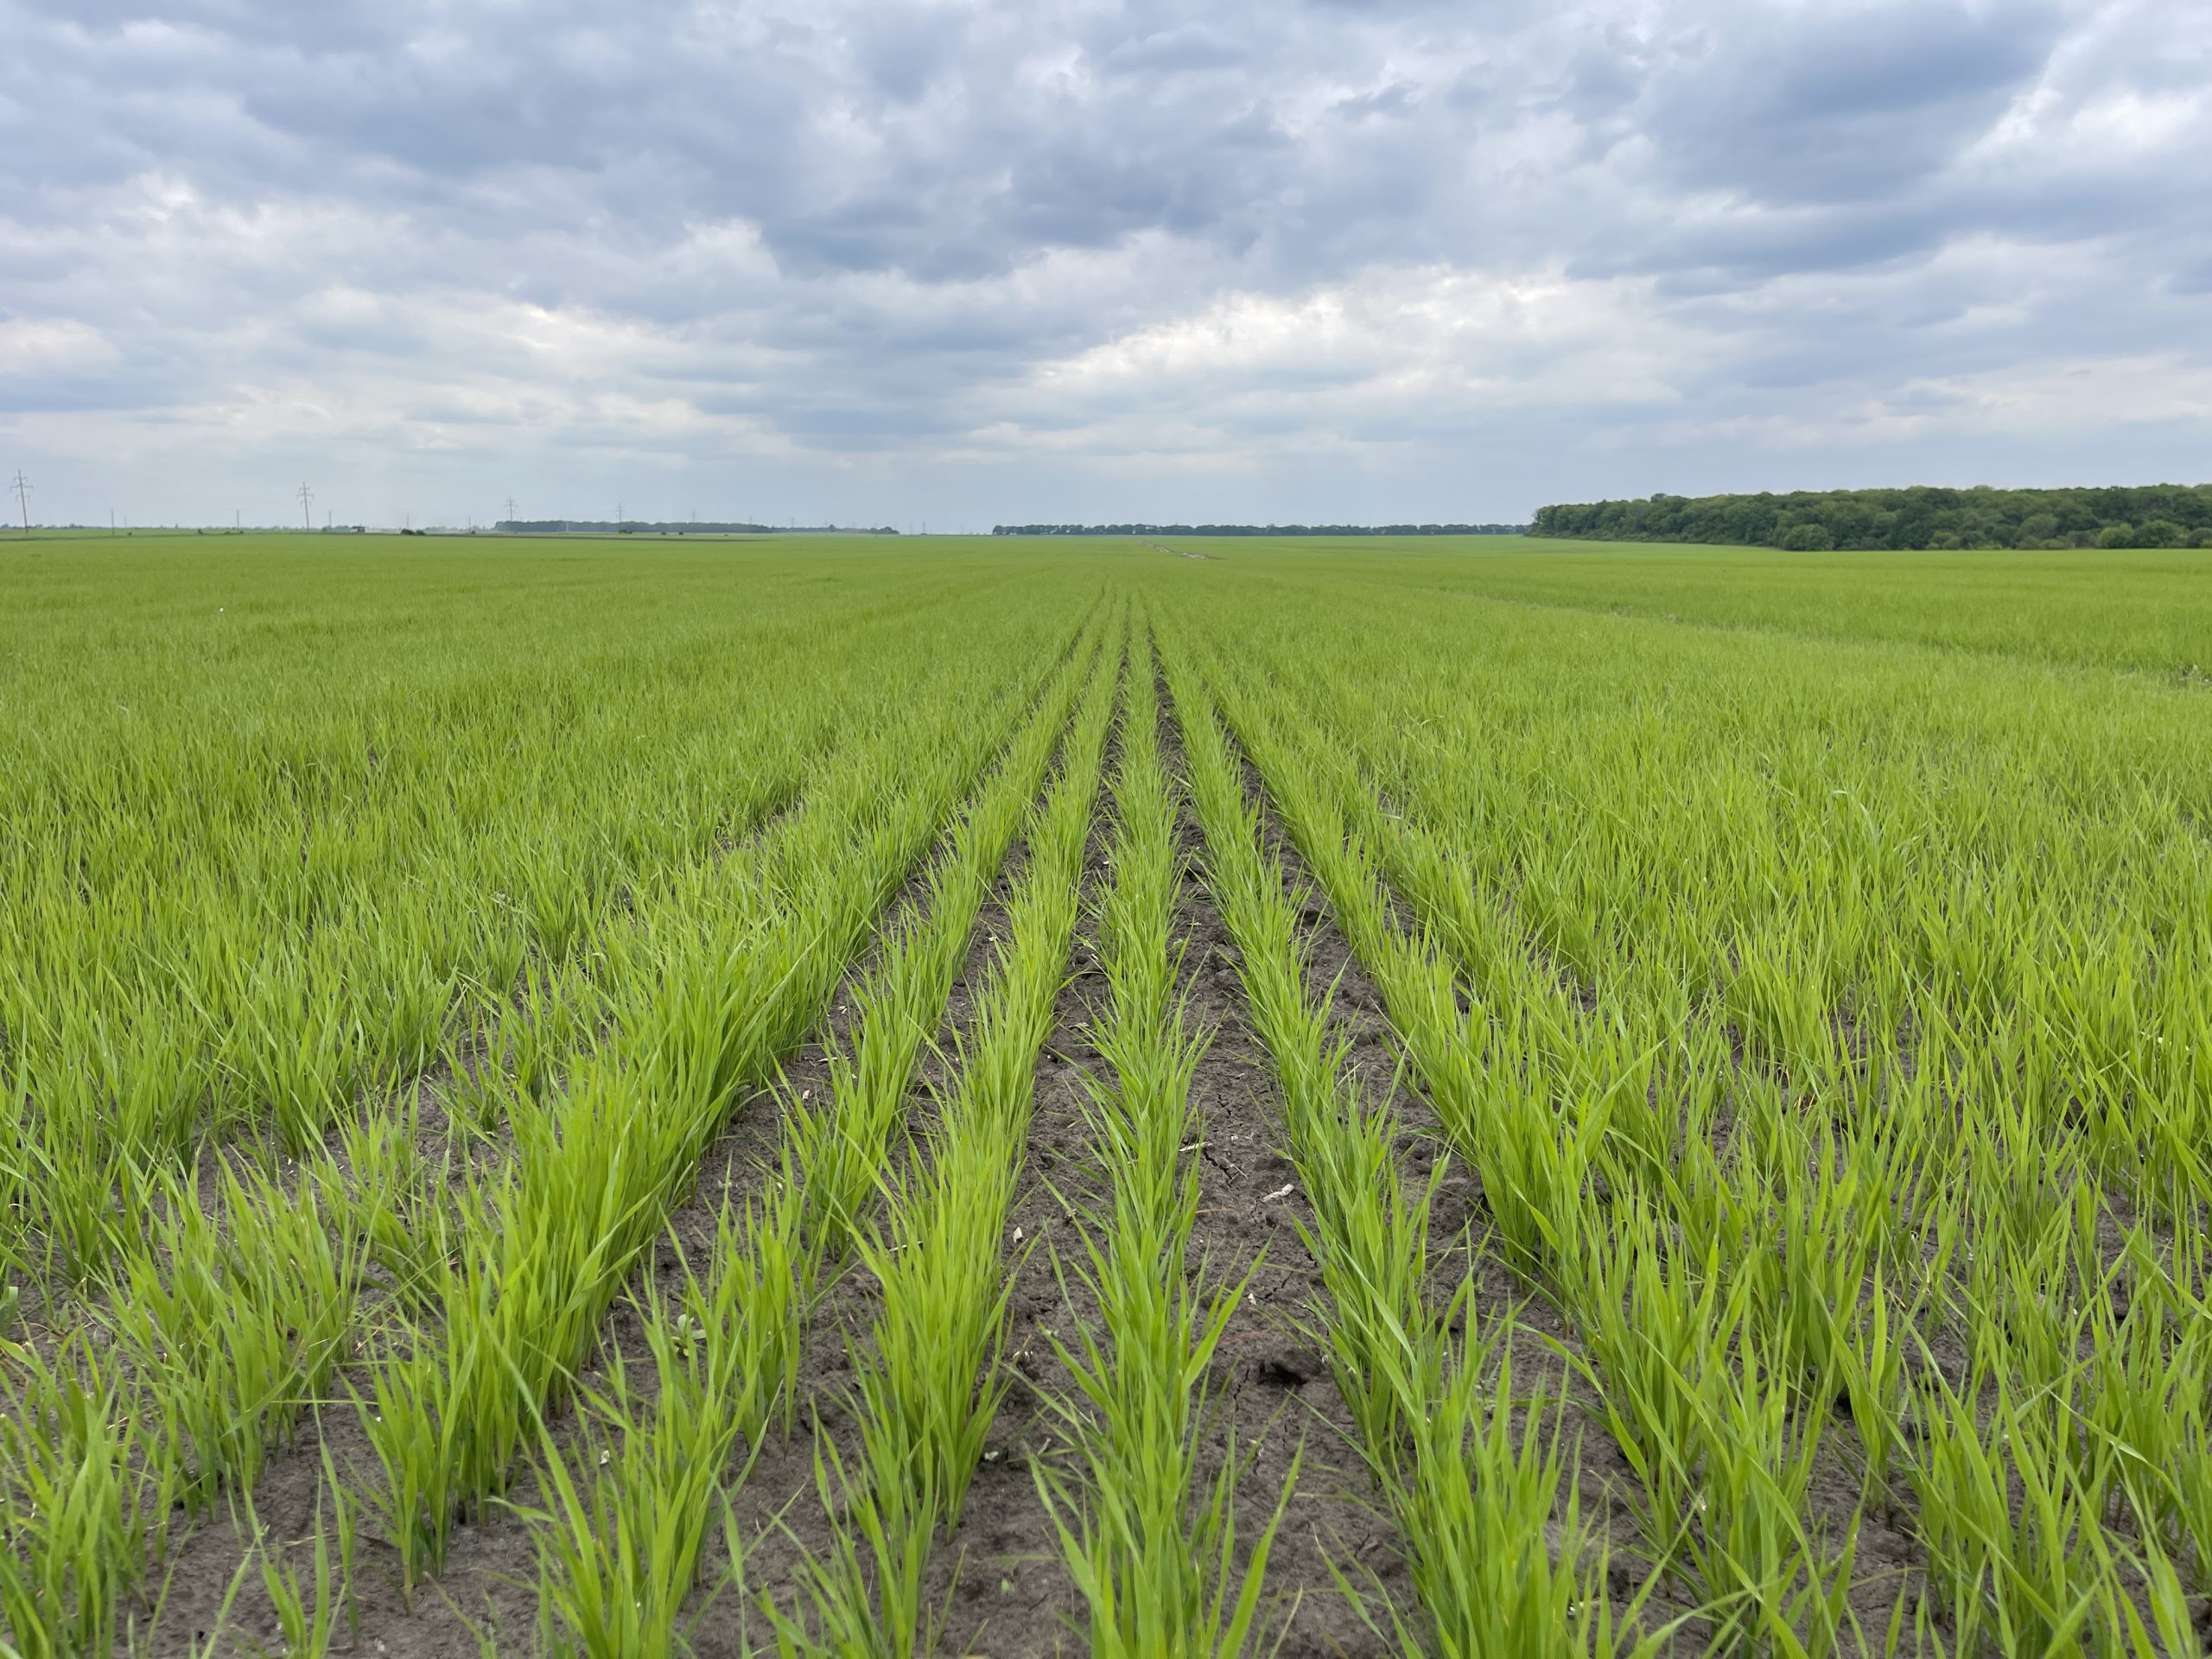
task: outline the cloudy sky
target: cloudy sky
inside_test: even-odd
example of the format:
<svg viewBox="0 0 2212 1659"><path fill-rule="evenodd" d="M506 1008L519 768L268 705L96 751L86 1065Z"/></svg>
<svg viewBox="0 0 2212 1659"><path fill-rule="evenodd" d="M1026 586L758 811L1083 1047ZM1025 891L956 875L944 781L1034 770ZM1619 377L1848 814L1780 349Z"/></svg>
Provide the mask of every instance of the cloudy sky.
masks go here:
<svg viewBox="0 0 2212 1659"><path fill-rule="evenodd" d="M24 468L45 520L280 521L303 480L341 523L534 516L753 517L961 527L1034 519L1520 519L1542 501L1610 495L1911 482L2139 482L2212 477L2212 4L2196 0L1274 0L908 3L906 0L377 0L376 3L0 2L0 469Z"/></svg>

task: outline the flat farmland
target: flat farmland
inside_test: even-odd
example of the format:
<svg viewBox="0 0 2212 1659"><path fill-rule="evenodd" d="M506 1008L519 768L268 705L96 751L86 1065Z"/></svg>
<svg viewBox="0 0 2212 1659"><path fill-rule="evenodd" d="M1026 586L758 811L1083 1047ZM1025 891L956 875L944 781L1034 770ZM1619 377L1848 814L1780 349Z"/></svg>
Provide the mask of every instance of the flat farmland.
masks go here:
<svg viewBox="0 0 2212 1659"><path fill-rule="evenodd" d="M550 540L189 537L31 540L0 553L0 1651L26 1659L137 1655L2179 1654L2205 1651L2212 1591L2212 553L1804 554L1461 538Z"/></svg>

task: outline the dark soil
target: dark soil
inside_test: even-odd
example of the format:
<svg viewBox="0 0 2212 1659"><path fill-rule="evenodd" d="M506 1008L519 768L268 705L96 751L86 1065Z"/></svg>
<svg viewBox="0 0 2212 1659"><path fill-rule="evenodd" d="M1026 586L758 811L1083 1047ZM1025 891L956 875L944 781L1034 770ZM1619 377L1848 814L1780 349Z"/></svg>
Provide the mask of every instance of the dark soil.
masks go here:
<svg viewBox="0 0 2212 1659"><path fill-rule="evenodd" d="M1056 1432L1045 1398L1071 1387L1052 1345L1054 1338L1073 1344L1078 1326L1096 1325L1096 1301L1074 1270L1081 1249L1067 1205L1071 1191L1086 1178L1085 1077L1103 1069L1089 1038L1091 1022L1109 995L1096 949L1095 911L1107 878L1109 828L1103 810L1095 814L1085 852L1081 914L1051 1033L1037 1063L1025 1175L1009 1217L1007 1241L1019 1260L1009 1303L1006 1352L1015 1376L963 1504L961 1523L932 1552L925 1599L944 1616L938 1651L952 1655L1081 1653L1079 1599L1060 1555L1050 1516L1037 1491L1033 1459L1052 1454ZM1117 746L1106 758L1105 777L1115 776ZM1065 1287L1055 1272L1056 1256L1066 1263Z"/></svg>
<svg viewBox="0 0 2212 1659"><path fill-rule="evenodd" d="M1249 1027L1227 931L1194 874L1185 884L1178 929L1190 1016L1213 1037L1193 1081L1202 1205L1185 1271L1213 1282L1251 1275L1217 1357L1203 1476L1231 1454L1241 1458L1239 1529L1248 1548L1290 1486L1267 1578L1268 1607L1287 1655L1380 1655L1392 1650L1337 1590L1331 1564L1371 1592L1402 1596L1405 1577L1388 1520L1376 1513L1324 1356L1306 1333L1313 1266L1295 1229L1311 1217L1285 1158L1266 1058ZM1053 1253L1071 1262L1081 1248L1070 1206L1095 1190L1084 1078L1104 1072L1088 1030L1106 995L1088 910L1106 871L1103 817L1086 857L1085 909L1052 1036L1038 1064L1026 1180L1009 1220L1009 1247L1027 1252L1014 1284L1007 1351L1017 1380L997 1417L958 1526L933 1549L929 1603L942 1620L940 1654L999 1656L1083 1652L1085 1616L1037 1490L1033 1459L1062 1454L1061 1432L1043 1401L1070 1391L1051 1338L1070 1338L1096 1312L1076 1274L1055 1275ZM821 1436L849 1452L857 1434L847 1402L849 1342L864 1341L874 1300L863 1274L833 1286L806 1344L800 1427L788 1440L772 1436L736 1500L748 1545L747 1584L789 1610L799 1600L804 1558L828 1548L835 1534L816 1491L815 1465ZM973 1017L1014 870L985 911L939 1038L942 1046ZM1397 1063L1370 987L1357 1045L1377 1089L1387 1088ZM700 1633L702 1651L739 1653L741 1608L722 1601L706 1615ZM1356 995L1366 982L1338 944L1320 969ZM1195 862L1198 832L1186 809L1180 829L1185 856Z"/></svg>
<svg viewBox="0 0 2212 1659"><path fill-rule="evenodd" d="M866 1342L880 1294L871 1274L851 1268L827 1285L803 1344L798 1413L789 1434L772 1432L733 1501L741 1535L746 1541L746 1579L750 1595L767 1594L788 1615L803 1610L805 1563L829 1552L836 1533L817 1493L817 1458L830 1446L857 1452L858 1427L849 1408L852 1345ZM1014 848L982 909L933 1043L925 1051L912 1100L911 1128L918 1135L954 1080L951 1061L957 1035L971 1027L981 1010L998 945L1010 932L1007 905L1027 866L1026 848ZM747 1635L759 1641L762 1619L756 1608L724 1597L702 1617L696 1643L702 1655L742 1654ZM919 1147L893 1147L888 1155L896 1162L919 1154Z"/></svg>
<svg viewBox="0 0 2212 1659"><path fill-rule="evenodd" d="M1232 1314L1217 1355L1213 1384L1230 1418L1224 1431L1251 1461L1240 1478L1241 1532L1262 1524L1296 1470L1268 1566L1267 1592L1288 1655L1368 1655L1390 1651L1364 1621L1389 1624L1382 1605L1362 1611L1342 1595L1337 1573L1367 1594L1404 1605L1410 1598L1394 1525L1380 1510L1317 1332L1318 1268L1300 1232L1313 1226L1311 1205L1296 1182L1269 1058L1251 1025L1239 974L1240 955L1203 879L1206 843L1188 791L1179 732L1163 683L1161 752L1178 792L1176 836L1185 879L1178 923L1189 1017L1213 1037L1193 1078L1192 1101L1203 1138L1200 1208L1191 1252L1223 1276L1250 1271L1248 1294ZM1335 1012L1363 1087L1387 1093L1398 1067L1386 1026L1354 1008L1365 976L1351 963ZM1350 962L1323 916L1308 908L1318 995ZM1230 1449L1217 1443L1208 1472Z"/></svg>

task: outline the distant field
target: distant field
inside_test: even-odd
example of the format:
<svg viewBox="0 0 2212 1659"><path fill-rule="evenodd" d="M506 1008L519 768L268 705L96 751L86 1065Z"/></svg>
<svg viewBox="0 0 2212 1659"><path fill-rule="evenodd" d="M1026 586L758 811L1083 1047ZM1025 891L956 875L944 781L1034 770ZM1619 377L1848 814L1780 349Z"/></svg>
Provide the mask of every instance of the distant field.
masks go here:
<svg viewBox="0 0 2212 1659"><path fill-rule="evenodd" d="M995 1654L2140 1653L2203 1651L2212 1579L2212 552L1795 553L1516 540L804 539L716 543L150 536L0 546L0 1653Z"/></svg>
<svg viewBox="0 0 2212 1659"><path fill-rule="evenodd" d="M2212 554L2202 550L1938 551L1787 553L1763 549L1483 537L1408 550L1404 542L1189 542L1230 559L1277 553L1297 569L1314 557L1325 564L1356 552L1362 567L1395 582L1456 594L1728 627L1753 628L1841 640L1897 640L2047 659L2165 671L2212 669Z"/></svg>

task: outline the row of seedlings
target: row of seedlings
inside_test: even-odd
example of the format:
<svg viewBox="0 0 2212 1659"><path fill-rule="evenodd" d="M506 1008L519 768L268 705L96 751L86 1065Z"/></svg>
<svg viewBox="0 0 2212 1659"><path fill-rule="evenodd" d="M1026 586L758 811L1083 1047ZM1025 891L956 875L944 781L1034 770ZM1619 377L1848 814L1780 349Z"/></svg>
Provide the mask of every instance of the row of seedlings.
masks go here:
<svg viewBox="0 0 2212 1659"><path fill-rule="evenodd" d="M727 1501L779 1413L790 1422L802 1338L823 1285L842 1264L869 1208L928 1033L936 1028L978 912L1035 797L1083 689L1093 676L1101 637L1094 631L950 838L903 920L887 931L879 963L856 994L850 1046L830 1045L830 1090L822 1103L785 1091L783 1160L756 1200L734 1207L726 1193L703 1280L687 1265L673 1295L649 1278L639 1307L652 1377L633 1379L618 1351L604 1383L586 1400L587 1430L566 1454L548 1438L543 1456L547 1505L534 1516L542 1648L602 1659L652 1659L681 1651L687 1613L717 1521L724 1526L728 1580L741 1582L744 1550Z"/></svg>
<svg viewBox="0 0 2212 1659"><path fill-rule="evenodd" d="M22 1653L103 1654L156 1618L176 1516L194 1520L219 1501L247 1505L264 1460L331 1391L359 1342L358 1306L373 1281L390 1292L392 1306L423 1313L453 1247L453 1217L440 1199L446 1173L422 1159L410 1070L436 1046L425 1038L394 1071L378 1060L367 1112L344 1116L327 1143L317 1135L330 1111L288 1119L290 1104L334 1099L353 1072L311 1090L256 1071L246 1081L274 1109L273 1137L216 1154L197 1179L176 1163L176 1138L141 1135L111 1098L79 1113L99 1157L72 1175L46 1155L65 1138L57 1112L73 1095L48 1087L11 1148L24 1181L86 1199L82 1221L43 1230L49 1241L67 1235L65 1266L90 1280L46 1310L60 1337L8 1344L0 1358L9 1410L0 1455L0 1516L13 1546L0 1567L0 1609L10 1643ZM714 834L757 823L792 790L799 745L836 731L849 712L831 700L835 714L817 719L798 706L766 722L773 734L749 746L725 746L734 805ZM589 1027L575 1004L595 995L573 952L540 925L535 948L562 950L502 1022L516 1049L535 1054ZM669 824L670 847L635 842L621 867L631 880L683 879L664 855L701 850L696 824ZM41 1027L14 1022L4 1095L22 1108L34 1084ZM156 1021L176 1042L160 1065L125 1065L138 1086L155 1086L200 1046ZM435 959L403 916L386 940L415 972ZM261 1045L305 1055L321 1040L311 1021ZM340 1482L328 1494L351 1563L353 1498ZM387 980L357 953L352 976L372 987ZM434 1025L452 997L449 974L429 1010ZM10 959L18 976L37 964L32 952ZM377 1015L368 1026L388 1033L400 1027ZM541 857L547 880L566 879Z"/></svg>
<svg viewBox="0 0 2212 1659"><path fill-rule="evenodd" d="M0 1112L7 1115L16 1204L0 1211L0 1273L29 1296L65 1294L129 1245L162 1169L181 1169L208 1135L307 1151L368 1095L413 1077L436 1059L454 1015L498 1005L532 966L564 964L624 893L703 861L791 802L813 756L841 741L868 683L840 664L892 644L900 624L849 626L846 649L801 654L797 674L732 677L689 636L605 639L629 660L582 700L561 678L575 671L506 613L506 638L462 634L428 651L411 641L406 683L340 662L307 698L226 682L217 718L196 704L218 687L132 694L122 727L81 710L46 728L48 741L27 752L0 745L12 833L0 841ZM751 625L764 653L788 657L820 626L797 610ZM640 728L671 736L640 746Z"/></svg>
<svg viewBox="0 0 2212 1659"><path fill-rule="evenodd" d="M807 1562L801 1607L786 1609L762 1598L783 1653L905 1656L931 1649L936 1633L925 1599L925 1574L938 1529L956 1527L993 1419L1009 1384L1001 1353L1014 1265L1005 1260L1007 1214L1024 1161L1037 1058L1052 1029L1080 906L1084 853L1119 672L1100 674L1088 692L1053 783L1029 826L1027 865L1008 906L1009 938L997 949L975 1025L958 1043L957 1075L904 1169L885 1177L880 1215L855 1242L858 1263L880 1288L880 1306L868 1338L849 1349L860 1445L849 1459L822 1435L816 1481L836 1539L826 1555ZM1126 626L1117 615L1106 658L1119 671Z"/></svg>
<svg viewBox="0 0 2212 1659"><path fill-rule="evenodd" d="M1603 1376L1607 1418L1643 1481L1650 1542L1682 1562L1723 1624L1758 1641L1824 1650L1869 1640L1850 1599L1859 1516L1819 1535L1807 1516L1829 1401L1845 1400L1858 1433L1863 1504L1891 1505L1891 1465L1903 1461L1938 1596L1913 1596L1910 1581L1869 1580L1858 1600L1899 1641L1910 1601L1916 1643L1930 1646L1936 1609L1961 1648L2123 1639L2186 1624L2171 1541L2188 1539L2188 1448L2202 1443L2202 1414L2184 1387L2207 1355L2197 1268L2159 1263L2139 1224L2120 1255L2149 1287L2162 1331L2120 1330L2106 1288L2120 1271L2096 1256L2093 1197L2076 1181L2053 1184L2075 1200L2038 1217L2009 1273L1957 1287L1962 1238L2006 1239L1975 1218L2003 1181L1972 1187L1932 1166L1948 1100L1945 1068L1882 1070L1864 1096L1802 1045L1789 1059L1833 1113L1811 1120L1770 1071L1732 1072L1719 1023L1692 1019L1678 978L1600 950L1609 982L1591 1019L1529 978L1529 957L1491 917L1471 917L1470 882L1442 879L1433 842L1379 805L1340 757L1264 730L1274 710L1263 696L1245 704L1272 783L1288 799L1351 925L1364 918L1373 956L1422 954L1384 929L1363 848L1379 845L1402 889L1472 967L1478 1014L1456 1039L1451 1004L1409 973L1394 1011L1445 1107L1451 1071L1463 1074L1456 1120L1522 1262L1546 1263ZM1932 1362L1923 1328L1964 1330L1974 1368L1962 1382ZM2072 1302L2069 1314L2028 1329L2011 1309L2029 1287L2039 1303ZM1708 1133L1724 1104L1734 1122L1729 1157ZM2000 1421L1978 1431L1976 1397L1994 1390ZM2115 1541L2112 1521L2139 1518L2139 1548ZM1900 1381L1913 1357L1923 1360L1912 1389ZM1340 774L1317 788L1303 770Z"/></svg>
<svg viewBox="0 0 2212 1659"><path fill-rule="evenodd" d="M1343 1075L1344 1041L1332 1035L1328 999L1309 996L1304 895L1287 890L1280 863L1261 850L1259 818L1179 634L1166 660L1195 801L1208 846L1208 882L1236 946L1246 999L1281 1090L1287 1149L1316 1217L1308 1245L1319 1265L1322 1293L1317 1313L1363 1455L1404 1541L1419 1612L1387 1605L1390 1640L1405 1650L1454 1656L1655 1651L1665 1632L1635 1634L1643 1597L1616 1608L1605 1557L1567 1478L1563 1398L1516 1394L1503 1328L1469 1322L1466 1285L1442 1308L1428 1299L1429 1218L1443 1165L1425 1191L1410 1189L1402 1174L1399 1129L1390 1111L1359 1101Z"/></svg>
<svg viewBox="0 0 2212 1659"><path fill-rule="evenodd" d="M559 1099L513 1117L516 1153L472 1205L433 1299L443 1322L393 1340L372 1370L361 1414L382 1475L372 1498L410 1589L438 1567L461 1510L498 1497L594 1346L605 1311L688 1185L728 1108L817 1021L850 957L1032 701L995 696L997 664L971 663L864 739L810 784L804 809L784 818L746 856L725 861L710 888L683 894L666 913L607 943L609 982L622 988L612 1039L580 1065Z"/></svg>
<svg viewBox="0 0 2212 1659"><path fill-rule="evenodd" d="M1071 1475L1039 1461L1034 1471L1072 1578L1087 1606L1090 1651L1096 1656L1233 1656L1267 1644L1261 1598L1281 1510L1241 1551L1234 1510L1240 1458L1233 1443L1210 1479L1202 1471L1209 1432L1216 1426L1206 1386L1217 1348L1249 1278L1221 1276L1211 1262L1185 1273L1200 1199L1191 1084L1207 1038L1192 1028L1174 992L1180 956L1171 934L1181 881L1175 847L1176 808L1160 756L1156 675L1149 642L1140 633L1125 687L1109 885L1097 909L1098 948L1109 992L1090 1037L1111 1077L1089 1084L1087 1121L1101 1192L1080 1215L1081 1258L1054 1268L1080 1277L1097 1310L1097 1328L1078 1327L1073 1345L1053 1338L1071 1391L1046 1396L1071 1453Z"/></svg>

